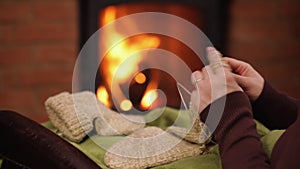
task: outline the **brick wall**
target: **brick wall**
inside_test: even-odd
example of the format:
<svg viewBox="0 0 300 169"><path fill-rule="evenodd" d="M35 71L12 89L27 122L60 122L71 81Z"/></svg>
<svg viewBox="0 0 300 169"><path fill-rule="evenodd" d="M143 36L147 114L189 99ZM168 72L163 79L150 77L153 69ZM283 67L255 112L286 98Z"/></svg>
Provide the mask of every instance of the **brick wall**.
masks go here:
<svg viewBox="0 0 300 169"><path fill-rule="evenodd" d="M77 5L76 0L5 0L1 0L0 3L0 109L8 109L17 111L39 122L47 120L47 117L44 108L44 101L49 96L62 91L71 91L71 87L73 66L77 55L78 41L77 20Z"/></svg>
<svg viewBox="0 0 300 169"><path fill-rule="evenodd" d="M63 91L71 91L72 72L78 49L78 21L76 0L0 0L0 109L8 109L17 111L39 122L48 120L44 109L44 102L46 98L56 93ZM300 56L297 54L300 53L300 1L296 0L232 0L232 5L230 11L230 15L231 21L229 25L230 29L229 36L229 54L238 58L248 61L256 68L272 83L278 88L288 93L293 96L300 98Z"/></svg>
<svg viewBox="0 0 300 169"><path fill-rule="evenodd" d="M231 19L229 35L229 54L233 56L249 62L269 81L278 89L295 97L300 98L300 28L300 0L232 0L232 3L230 15Z"/></svg>

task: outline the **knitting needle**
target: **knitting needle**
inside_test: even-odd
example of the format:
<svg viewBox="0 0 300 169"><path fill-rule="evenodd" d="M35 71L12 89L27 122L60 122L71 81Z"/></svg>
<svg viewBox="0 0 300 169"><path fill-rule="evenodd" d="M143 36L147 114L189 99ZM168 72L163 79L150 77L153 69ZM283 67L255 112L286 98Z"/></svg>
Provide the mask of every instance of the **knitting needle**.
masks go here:
<svg viewBox="0 0 300 169"><path fill-rule="evenodd" d="M179 88L180 87L183 89L191 96L191 92L187 89L186 90L186 86L185 88L181 83L177 82L177 87L181 100L182 101L184 106L186 110L190 110L189 109L186 104L183 98L183 96Z"/></svg>

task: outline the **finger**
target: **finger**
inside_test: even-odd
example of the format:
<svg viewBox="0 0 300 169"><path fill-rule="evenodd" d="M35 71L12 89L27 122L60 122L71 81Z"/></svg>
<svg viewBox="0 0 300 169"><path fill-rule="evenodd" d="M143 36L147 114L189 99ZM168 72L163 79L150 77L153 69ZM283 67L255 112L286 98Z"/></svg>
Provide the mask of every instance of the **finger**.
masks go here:
<svg viewBox="0 0 300 169"><path fill-rule="evenodd" d="M208 75L212 73L211 67L209 65L204 67L201 69L201 71L203 79L208 80L210 80L210 75Z"/></svg>
<svg viewBox="0 0 300 169"><path fill-rule="evenodd" d="M241 86L244 90L247 85L248 87L248 78L246 78L246 77L235 74L233 74L234 78L236 81L240 86L240 88Z"/></svg>
<svg viewBox="0 0 300 169"><path fill-rule="evenodd" d="M207 47L207 55L210 63L209 65L213 71L213 73L218 73L216 72L220 73L220 71L225 71L222 69L227 68L224 70L228 71L231 71L231 67L230 66L227 62L228 61L223 60L222 55L221 53L214 48L212 47Z"/></svg>
<svg viewBox="0 0 300 169"><path fill-rule="evenodd" d="M240 68L248 66L247 65L247 63L233 58L226 57L222 58L226 61L227 61L227 62L233 70L234 71L236 71L236 73L242 73L239 71L243 69Z"/></svg>
<svg viewBox="0 0 300 169"><path fill-rule="evenodd" d="M220 62L222 57L220 52L218 51L213 47L207 47L206 50L208 59L210 64L217 63L215 62Z"/></svg>
<svg viewBox="0 0 300 169"><path fill-rule="evenodd" d="M194 86L197 85L195 84L201 81L204 80L203 76L201 71L196 71L192 73L191 77L191 81Z"/></svg>

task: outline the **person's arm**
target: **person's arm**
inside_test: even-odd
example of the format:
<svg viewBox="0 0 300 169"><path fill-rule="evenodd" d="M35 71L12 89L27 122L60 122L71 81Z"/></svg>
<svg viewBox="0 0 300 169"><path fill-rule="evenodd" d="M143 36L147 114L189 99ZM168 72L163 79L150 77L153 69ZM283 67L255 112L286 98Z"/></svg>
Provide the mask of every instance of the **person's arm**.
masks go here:
<svg viewBox="0 0 300 169"><path fill-rule="evenodd" d="M256 130L256 126L253 120L251 106L248 96L243 91L235 79L234 75L228 67L226 63L224 63L219 53L213 48L207 48L208 56L210 61L210 65L204 67L201 71L197 71L192 74L192 82L195 86L196 90L192 92L191 103L192 112L199 112L202 120L213 133L215 141L219 144L219 148L222 162L222 169L239 169L243 168L256 169L264 169L271 168L266 154L263 149L262 144ZM215 131L212 130L216 127L217 127ZM252 92L252 89L247 91ZM215 121L219 119L221 121Z"/></svg>
<svg viewBox="0 0 300 169"><path fill-rule="evenodd" d="M285 129L289 126L296 120L300 103L295 100L291 98L284 94L278 92L267 82L264 79L251 65L245 62L232 58L226 58L225 56L224 60L228 62L231 67L234 74L235 79L242 88L252 102L254 118L261 122L270 129Z"/></svg>
<svg viewBox="0 0 300 169"><path fill-rule="evenodd" d="M242 92L238 91L239 92L234 92L227 95L226 100L224 111L221 119L213 135L215 140L218 144L222 163L222 169L265 169L270 168L269 160L264 150L256 129L256 125L252 118L252 114L250 102L246 94ZM210 107L208 105L200 115L202 121L205 121L209 111ZM220 99L216 100L213 104L218 105L224 97Z"/></svg>
<svg viewBox="0 0 300 169"><path fill-rule="evenodd" d="M265 82L264 85L262 92L258 98L257 100L252 103L254 118L258 120L264 124L264 125L270 129L285 129L289 127L297 118L298 114L298 108L299 110L298 103L299 103L297 100L290 97L282 93L277 92L268 82Z"/></svg>

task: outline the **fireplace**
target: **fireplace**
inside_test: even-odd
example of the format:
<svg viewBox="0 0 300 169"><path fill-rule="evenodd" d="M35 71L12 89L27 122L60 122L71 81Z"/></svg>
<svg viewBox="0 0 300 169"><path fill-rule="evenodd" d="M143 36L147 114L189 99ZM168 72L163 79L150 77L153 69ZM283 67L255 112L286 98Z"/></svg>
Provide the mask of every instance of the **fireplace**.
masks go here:
<svg viewBox="0 0 300 169"><path fill-rule="evenodd" d="M139 34L127 38L112 47L108 45L116 37L124 36L117 30L121 28L113 28L101 34L96 49L91 49L98 54L111 48L100 63L95 81L95 88L92 89L97 95L99 100L108 107L126 112L130 112L134 109L146 111L166 105L177 109L181 104L181 99L177 89L176 81L169 73L154 68L141 71L137 71L138 65L145 64L142 55L133 59L124 66L120 68L121 63L134 53L142 50L152 48L161 49L172 52L187 64L191 71L199 69L205 64L198 57L187 45L171 37L151 33ZM208 37L213 44L221 51L225 51L226 29L226 21L228 1L220 0L204 0L200 1L184 0L162 1L154 0L113 0L109 1L99 0L82 0L80 3L80 42L81 48L88 39L94 33L100 28L124 16L142 12L160 12L175 15L184 19L192 23L202 30ZM84 77L88 76L84 70L88 66L83 63L89 63L88 57L81 65L82 68L80 80L85 81ZM176 70L176 63L171 60L166 60L174 69L179 75L181 70ZM125 29L136 29L135 23L128 22ZM114 91L121 99L116 103L112 94ZM84 85L84 83L79 83L81 90L92 90ZM111 88L113 77L117 80L118 86ZM170 27L166 28L171 31L178 28L170 22ZM162 95L157 89L163 90L166 103L161 99ZM129 89L124 88L125 82L129 84ZM129 90L128 96L126 97L124 90ZM117 69L122 69L122 70L116 73Z"/></svg>

